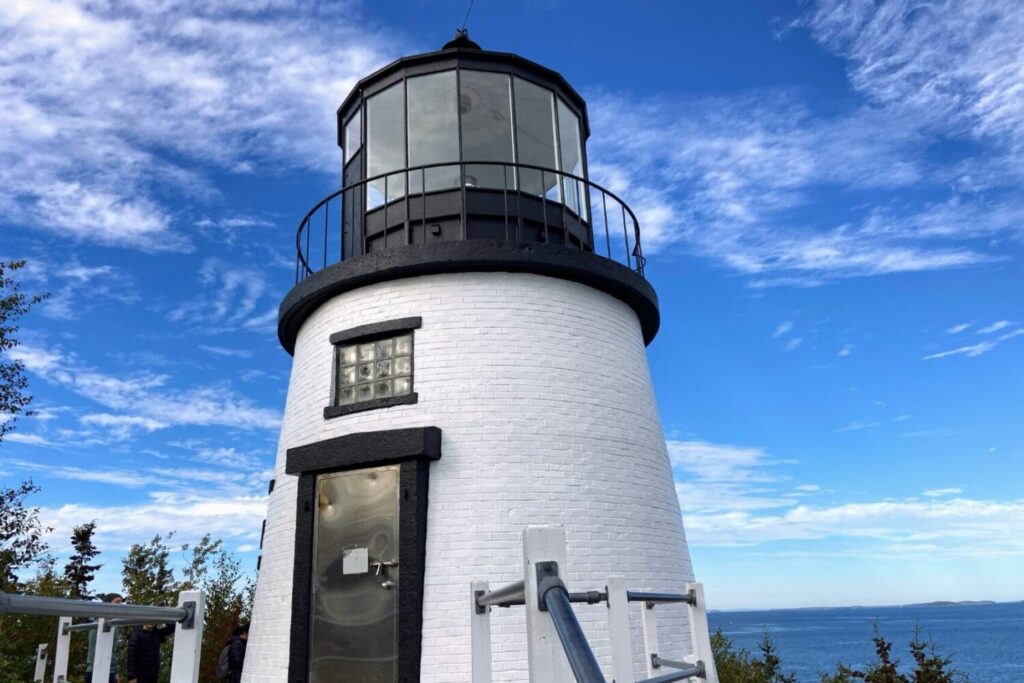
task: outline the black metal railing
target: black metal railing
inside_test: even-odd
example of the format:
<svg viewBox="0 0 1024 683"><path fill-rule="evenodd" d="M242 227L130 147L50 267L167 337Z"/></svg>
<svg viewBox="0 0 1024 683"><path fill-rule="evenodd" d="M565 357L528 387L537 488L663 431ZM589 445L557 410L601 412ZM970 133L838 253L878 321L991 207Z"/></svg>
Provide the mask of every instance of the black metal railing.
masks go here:
<svg viewBox="0 0 1024 683"><path fill-rule="evenodd" d="M504 162L469 161L433 163L384 173L348 184L320 200L301 220L296 235L296 284L324 267L370 252L414 244L486 237L519 241L530 241L574 247L622 263L643 277L645 261L641 246L639 222L627 204L611 191L578 175L532 165ZM435 218L441 213L448 213L452 220L443 227ZM476 176L488 176L482 184Z"/></svg>

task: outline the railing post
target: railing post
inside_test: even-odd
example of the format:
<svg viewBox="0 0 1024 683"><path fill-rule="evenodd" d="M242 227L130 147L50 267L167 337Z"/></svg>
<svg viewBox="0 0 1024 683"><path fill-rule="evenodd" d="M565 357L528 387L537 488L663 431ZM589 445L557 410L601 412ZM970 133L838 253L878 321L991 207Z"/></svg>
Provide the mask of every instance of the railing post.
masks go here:
<svg viewBox="0 0 1024 683"><path fill-rule="evenodd" d="M612 659L614 683L634 683L635 679L632 659L631 636L629 617L629 605L624 576L609 576L607 584L607 604L609 612L609 637Z"/></svg>
<svg viewBox="0 0 1024 683"><path fill-rule="evenodd" d="M65 683L67 675L70 641L71 633L65 631L65 627L72 623L72 617L59 617L56 643L56 650L54 660L53 679L53 683Z"/></svg>
<svg viewBox="0 0 1024 683"><path fill-rule="evenodd" d="M170 683L196 683L198 679L205 612L205 597L203 591L184 591L179 594L178 607L193 607L193 618L180 623L176 627L174 638Z"/></svg>
<svg viewBox="0 0 1024 683"><path fill-rule="evenodd" d="M642 620L646 669L648 677L654 677L658 671L658 667L655 667L653 655L659 654L659 646L657 628L657 621L655 611L655 604L646 602L641 605Z"/></svg>
<svg viewBox="0 0 1024 683"><path fill-rule="evenodd" d="M114 667L114 645L116 640L117 628L107 630L105 626L108 619L97 619L97 627L95 649L93 664L93 676L92 680L101 683L109 680L109 675Z"/></svg>
<svg viewBox="0 0 1024 683"><path fill-rule="evenodd" d="M524 533L524 562L525 604L527 627L529 680L533 683L547 683L573 681L574 677L552 620L549 615L539 609L536 565L540 562L556 562L562 575L566 575L566 548L563 528L555 526L528 526Z"/></svg>
<svg viewBox="0 0 1024 683"><path fill-rule="evenodd" d="M687 591L692 592L695 598L692 604L688 605L692 650L694 657L704 665L706 683L719 683L713 655L711 648L706 606L702 583L687 583Z"/></svg>
<svg viewBox="0 0 1024 683"><path fill-rule="evenodd" d="M491 645L490 622L490 607L477 607L477 597L486 593L489 589L488 582L480 581L471 583L471 629L472 683L491 683Z"/></svg>
<svg viewBox="0 0 1024 683"><path fill-rule="evenodd" d="M40 643L37 648L36 654L34 675L33 680L36 683L44 683L45 672L47 665L47 654L48 644L44 643Z"/></svg>

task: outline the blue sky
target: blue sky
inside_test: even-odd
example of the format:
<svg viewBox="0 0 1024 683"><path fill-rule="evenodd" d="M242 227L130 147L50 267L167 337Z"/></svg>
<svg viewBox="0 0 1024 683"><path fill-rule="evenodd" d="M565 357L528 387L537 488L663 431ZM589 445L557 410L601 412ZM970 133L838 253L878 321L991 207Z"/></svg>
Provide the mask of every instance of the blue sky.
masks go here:
<svg viewBox="0 0 1024 683"><path fill-rule="evenodd" d="M649 356L696 570L715 608L904 603L930 599L1024 599L1024 283L1021 239L1024 234L1024 14L1015 0L944 2L601 2L477 0L468 25L485 48L519 53L562 72L591 103L590 175L625 198L638 214L664 321ZM0 445L0 482L35 478L55 549L63 554L70 525L97 519L106 586L115 587L119 555L131 544L172 529L184 543L210 530L254 566L290 361L275 339L276 307L293 280L293 231L300 216L339 181L334 111L356 79L400 55L437 49L462 21L465 2L107 2L18 0L0 6L0 258L28 258L25 287L54 294L24 321L21 350L40 409Z"/></svg>

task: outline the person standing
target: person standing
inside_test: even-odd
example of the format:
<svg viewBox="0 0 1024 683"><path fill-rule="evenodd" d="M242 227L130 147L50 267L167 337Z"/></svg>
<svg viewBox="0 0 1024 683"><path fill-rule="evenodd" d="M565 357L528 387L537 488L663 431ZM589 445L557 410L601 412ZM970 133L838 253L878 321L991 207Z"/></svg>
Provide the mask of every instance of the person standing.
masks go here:
<svg viewBox="0 0 1024 683"><path fill-rule="evenodd" d="M146 624L134 628L129 639L126 672L128 683L158 683L161 656L160 647L163 641L174 633L175 625L162 625Z"/></svg>
<svg viewBox="0 0 1024 683"><path fill-rule="evenodd" d="M93 629L88 632L88 643L85 678L85 683L92 683L97 635L97 630ZM100 596L102 601L113 604L122 604L124 601L121 595L114 593L111 593ZM118 679L116 672L116 667L112 663L108 683L117 683Z"/></svg>
<svg viewBox="0 0 1024 683"><path fill-rule="evenodd" d="M240 683L243 667L249 629L247 624L237 626L231 638L228 643L228 656L230 667L230 683Z"/></svg>

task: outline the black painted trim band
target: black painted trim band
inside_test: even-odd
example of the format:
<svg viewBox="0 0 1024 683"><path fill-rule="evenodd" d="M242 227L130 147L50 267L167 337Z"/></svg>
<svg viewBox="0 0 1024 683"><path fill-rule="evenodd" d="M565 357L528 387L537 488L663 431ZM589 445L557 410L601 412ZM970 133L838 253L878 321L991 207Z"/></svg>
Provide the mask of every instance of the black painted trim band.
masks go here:
<svg viewBox="0 0 1024 683"><path fill-rule="evenodd" d="M278 338L288 354L293 354L298 333L304 321L323 303L337 295L376 283L425 275L458 272L524 272L562 278L588 285L618 298L632 307L638 316L645 344L649 344L657 333L660 323L657 295L652 287L644 278L625 266L609 259L573 248L538 243L497 240L464 240L405 246L367 254L340 262L310 275L288 293L279 308Z"/></svg>
<svg viewBox="0 0 1024 683"><path fill-rule="evenodd" d="M329 419L365 411L401 405L417 404L418 400L418 395L415 391L409 394L384 398L372 399L355 403L338 406L326 406L323 410L323 415L324 419Z"/></svg>
<svg viewBox="0 0 1024 683"><path fill-rule="evenodd" d="M330 343L333 345L364 340L380 336L386 336L391 334L420 328L422 324L422 317L416 316L363 325L337 332L330 336Z"/></svg>
<svg viewBox="0 0 1024 683"><path fill-rule="evenodd" d="M441 456L441 430L437 427L423 427L392 430L353 433L289 449L286 454L286 474L302 474L387 464L406 459L438 460Z"/></svg>

